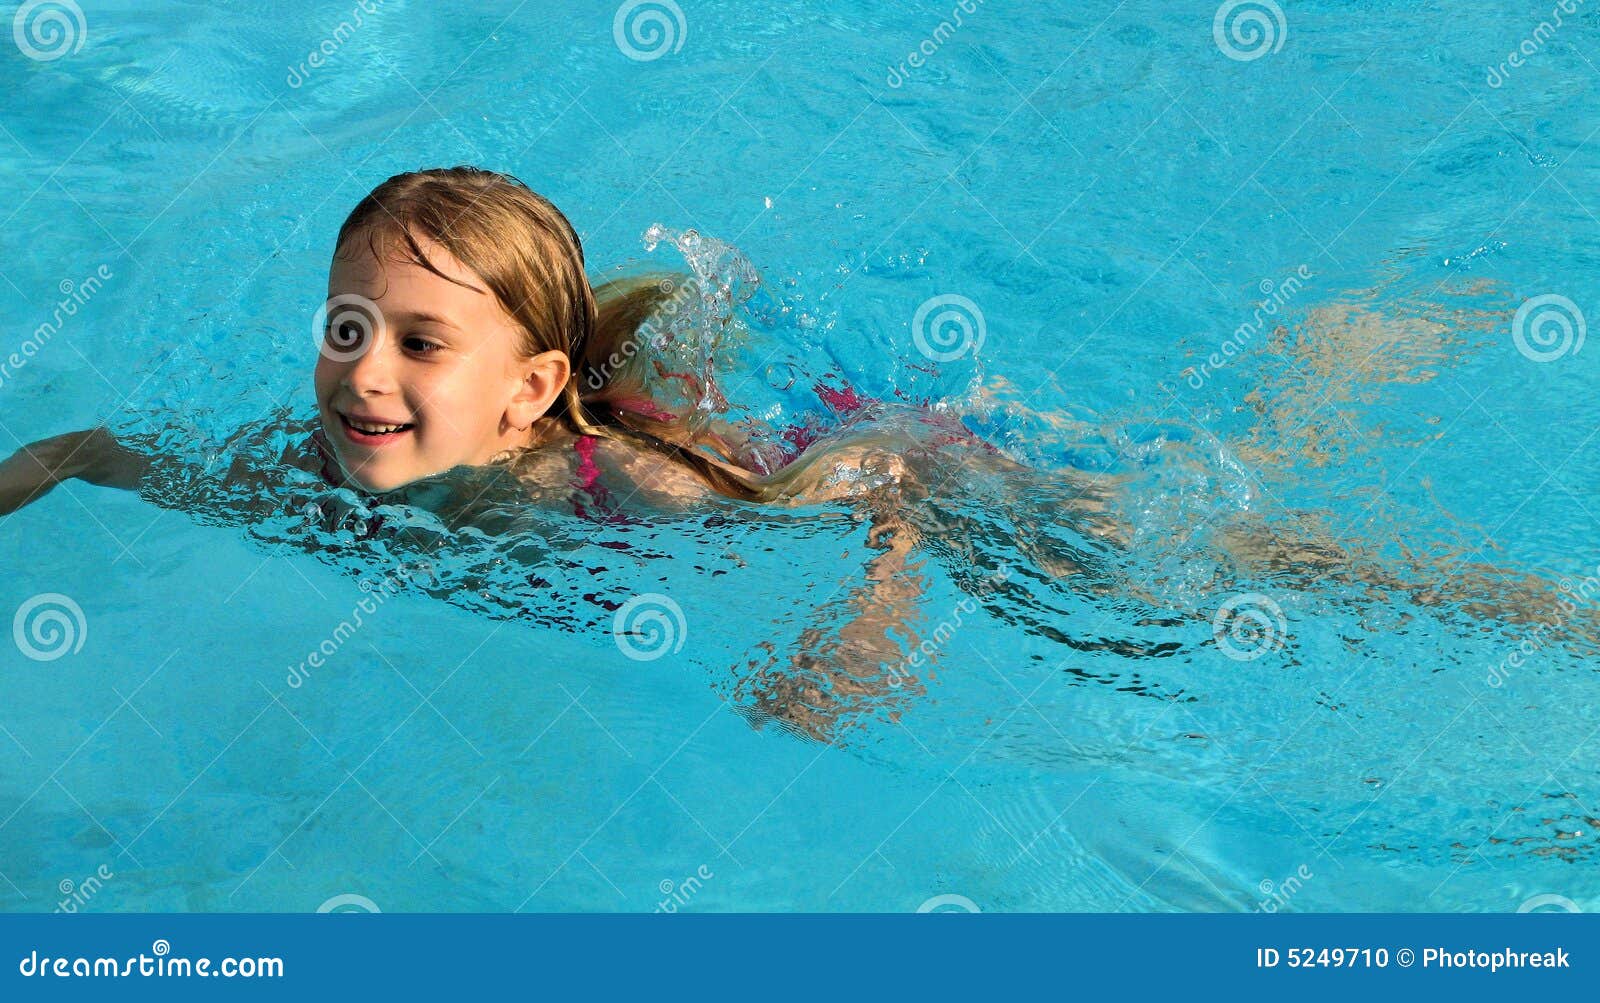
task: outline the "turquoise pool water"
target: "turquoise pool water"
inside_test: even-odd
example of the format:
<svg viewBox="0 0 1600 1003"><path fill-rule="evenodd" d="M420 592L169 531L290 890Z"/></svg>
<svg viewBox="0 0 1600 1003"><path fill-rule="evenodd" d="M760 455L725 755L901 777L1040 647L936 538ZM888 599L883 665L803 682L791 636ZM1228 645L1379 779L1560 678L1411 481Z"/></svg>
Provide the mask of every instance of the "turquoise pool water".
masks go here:
<svg viewBox="0 0 1600 1003"><path fill-rule="evenodd" d="M0 63L5 260L0 449L99 422L165 450L181 473L137 495L72 484L0 523L0 607L14 622L0 659L0 906L14 910L918 910L1518 910L1600 905L1593 671L1595 351L1580 342L1600 304L1598 9L1498 3L1088 3L1060 13L1023 5L725 4L437 5L371 0L364 4L6 6L17 30ZM509 507L490 485L477 529L449 523L412 500L342 497L285 473L263 494L230 487L225 472L285 441L273 428L310 416L311 331L334 231L361 194L395 171L466 162L514 172L565 209L583 235L593 273L639 262L695 273L715 296L683 315L691 355L716 337L723 390L750 414L829 428L847 420L812 384L947 410L1041 473L1031 480L949 471L886 631L856 639L886 595L869 587L869 531L841 509L754 511L731 505L605 524ZM823 742L764 714L829 664L870 679ZM1218 526L1290 526L1293 512L1321 548L1250 563ZM1113 485L1114 546L1070 505L1093 476ZM881 682L932 637L937 656L910 687ZM1085 573L1053 578L1030 555L1041 540Z"/></svg>

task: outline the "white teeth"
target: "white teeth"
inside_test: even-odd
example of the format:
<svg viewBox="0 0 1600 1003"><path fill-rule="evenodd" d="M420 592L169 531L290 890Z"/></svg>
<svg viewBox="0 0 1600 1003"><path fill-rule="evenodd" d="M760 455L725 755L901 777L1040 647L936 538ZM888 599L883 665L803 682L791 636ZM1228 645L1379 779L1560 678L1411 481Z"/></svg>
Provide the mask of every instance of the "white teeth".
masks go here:
<svg viewBox="0 0 1600 1003"><path fill-rule="evenodd" d="M347 417L344 419L354 428L368 434L382 434L395 432L408 427L407 425L377 425L358 422Z"/></svg>

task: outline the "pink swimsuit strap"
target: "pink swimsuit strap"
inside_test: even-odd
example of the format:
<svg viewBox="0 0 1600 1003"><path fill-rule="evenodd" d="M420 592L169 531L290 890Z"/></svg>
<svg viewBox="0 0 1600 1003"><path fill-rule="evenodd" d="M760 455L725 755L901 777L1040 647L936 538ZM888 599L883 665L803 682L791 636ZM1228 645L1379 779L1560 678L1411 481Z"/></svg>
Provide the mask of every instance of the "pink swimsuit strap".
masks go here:
<svg viewBox="0 0 1600 1003"><path fill-rule="evenodd" d="M618 512L610 511L612 505L609 490L600 482L601 471L596 461L598 437L580 434L574 442L574 450L579 460L574 485L578 490L572 498L575 514L581 518L605 522L625 521ZM590 511L591 502L595 511Z"/></svg>
<svg viewBox="0 0 1600 1003"><path fill-rule="evenodd" d="M578 488L592 495L596 493L600 472L595 460L595 454L598 443L597 437L585 434L578 436L574 443L574 449L579 458L578 474L579 480Z"/></svg>

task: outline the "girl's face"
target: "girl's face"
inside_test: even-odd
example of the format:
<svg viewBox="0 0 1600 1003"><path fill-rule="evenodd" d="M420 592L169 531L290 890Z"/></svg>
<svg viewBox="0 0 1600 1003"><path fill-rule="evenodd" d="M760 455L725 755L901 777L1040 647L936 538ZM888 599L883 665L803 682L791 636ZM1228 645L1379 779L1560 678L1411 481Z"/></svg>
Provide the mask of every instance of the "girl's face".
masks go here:
<svg viewBox="0 0 1600 1003"><path fill-rule="evenodd" d="M388 250L388 241L376 241L384 258L375 257L364 238L352 240L345 256L336 256L329 274L328 321L314 375L315 391L323 428L349 481L378 493L462 465L481 465L503 450L529 444L531 424L547 411L567 382L571 366L564 352L545 352L530 358L519 355L521 330L482 281L437 244L418 236L419 247L448 280Z"/></svg>

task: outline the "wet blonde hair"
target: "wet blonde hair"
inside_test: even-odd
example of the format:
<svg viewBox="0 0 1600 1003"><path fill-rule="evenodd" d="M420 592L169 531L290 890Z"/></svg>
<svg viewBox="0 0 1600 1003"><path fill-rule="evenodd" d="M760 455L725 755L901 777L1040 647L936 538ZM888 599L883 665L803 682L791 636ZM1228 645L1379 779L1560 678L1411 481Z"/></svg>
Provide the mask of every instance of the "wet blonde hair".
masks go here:
<svg viewBox="0 0 1600 1003"><path fill-rule="evenodd" d="M334 256L351 253L362 237L376 257L383 242L407 255L415 264L447 279L428 259L417 238L435 242L482 280L523 332L519 353L526 358L554 349L566 353L571 363L571 376L547 416L572 433L623 441L659 452L691 469L714 490L736 499L765 500L773 491L755 476L710 456L680 419L649 402L643 376L649 353L637 341L645 324L674 287L672 276L642 275L592 287L587 276L581 240L568 220L553 204L510 175L464 166L398 174L379 185L356 206L339 230Z"/></svg>

